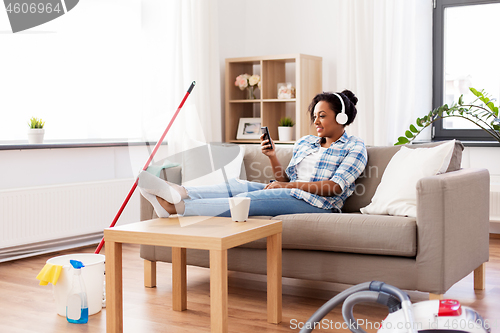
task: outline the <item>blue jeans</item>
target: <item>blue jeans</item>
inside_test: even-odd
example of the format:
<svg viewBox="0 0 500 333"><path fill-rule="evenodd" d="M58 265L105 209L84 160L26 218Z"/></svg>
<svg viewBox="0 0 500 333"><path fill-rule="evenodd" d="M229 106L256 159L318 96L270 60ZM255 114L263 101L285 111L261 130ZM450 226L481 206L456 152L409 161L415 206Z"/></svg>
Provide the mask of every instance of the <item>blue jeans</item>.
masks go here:
<svg viewBox="0 0 500 333"><path fill-rule="evenodd" d="M217 216L230 217L228 197L247 197L251 198L249 216L257 216L261 215L274 216L285 214L308 213L332 213L332 210L319 208L312 205L300 199L296 199L290 195L291 189L270 189L264 190L265 184L236 179L230 179L227 183L223 183L215 185L185 187L188 193L190 199L184 200L185 205L184 216Z"/></svg>

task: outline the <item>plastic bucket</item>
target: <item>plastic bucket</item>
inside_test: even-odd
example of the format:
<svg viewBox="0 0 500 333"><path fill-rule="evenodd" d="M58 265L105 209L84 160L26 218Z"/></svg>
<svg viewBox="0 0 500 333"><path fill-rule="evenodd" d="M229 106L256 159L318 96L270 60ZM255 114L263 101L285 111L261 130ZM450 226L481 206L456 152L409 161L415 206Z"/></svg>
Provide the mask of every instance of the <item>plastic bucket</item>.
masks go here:
<svg viewBox="0 0 500 333"><path fill-rule="evenodd" d="M85 284L87 294L89 315L95 314L102 310L103 296L104 275L105 267L105 256L98 254L71 254L52 258L46 261L47 263L64 266L56 285L53 285L53 292L56 303L57 313L61 316L66 316L66 304L68 295L72 286L74 270L70 264L70 260L77 260L82 262L86 266L81 269L81 274Z"/></svg>

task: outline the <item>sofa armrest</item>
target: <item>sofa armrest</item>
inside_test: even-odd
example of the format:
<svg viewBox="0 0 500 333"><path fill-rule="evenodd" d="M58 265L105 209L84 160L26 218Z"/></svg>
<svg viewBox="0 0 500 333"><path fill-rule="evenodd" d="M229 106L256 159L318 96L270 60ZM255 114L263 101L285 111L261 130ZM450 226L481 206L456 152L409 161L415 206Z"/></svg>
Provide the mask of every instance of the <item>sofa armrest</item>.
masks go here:
<svg viewBox="0 0 500 333"><path fill-rule="evenodd" d="M181 184L182 177L181 170L181 166L177 166L169 168L163 169L160 174L160 178L164 179L177 184ZM140 199L140 219L141 221L153 219L158 217L154 211L152 206L141 194Z"/></svg>
<svg viewBox="0 0 500 333"><path fill-rule="evenodd" d="M488 169L462 169L457 171L424 178L417 183L417 268L419 284L424 282L427 287L418 290L431 290L436 293L443 293L455 283L470 273L480 265L489 260L489 191L490 179Z"/></svg>
<svg viewBox="0 0 500 333"><path fill-rule="evenodd" d="M182 172L182 167L180 166L174 166L176 167L167 168L163 169L161 173L160 174L160 178L167 180L170 182L177 184L181 184L182 180L182 175L181 170Z"/></svg>

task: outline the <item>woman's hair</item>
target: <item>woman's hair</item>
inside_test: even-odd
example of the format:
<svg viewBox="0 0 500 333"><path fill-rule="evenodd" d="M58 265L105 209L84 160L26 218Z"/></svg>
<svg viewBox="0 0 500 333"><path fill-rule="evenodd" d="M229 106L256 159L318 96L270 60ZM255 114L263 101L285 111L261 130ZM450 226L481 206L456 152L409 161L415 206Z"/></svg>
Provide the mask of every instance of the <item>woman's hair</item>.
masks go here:
<svg viewBox="0 0 500 333"><path fill-rule="evenodd" d="M321 101L325 101L329 103L330 107L335 113L336 115L339 114L342 106L338 96L337 96L330 92L324 92L315 96L309 106L308 111L310 115L311 121L314 122L314 109L317 103ZM344 126L351 124L354 120L357 114L357 110L355 106L358 102L358 98L349 90L345 90L340 93L336 93L341 96L344 102L345 109L344 111L348 117L348 120Z"/></svg>

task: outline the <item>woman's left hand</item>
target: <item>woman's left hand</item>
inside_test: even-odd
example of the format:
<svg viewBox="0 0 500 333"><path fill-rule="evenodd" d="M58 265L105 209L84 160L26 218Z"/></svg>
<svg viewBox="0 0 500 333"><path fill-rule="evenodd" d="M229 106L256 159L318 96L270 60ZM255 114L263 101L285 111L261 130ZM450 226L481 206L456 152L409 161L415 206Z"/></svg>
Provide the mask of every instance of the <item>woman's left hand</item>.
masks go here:
<svg viewBox="0 0 500 333"><path fill-rule="evenodd" d="M263 189L269 189L286 188L288 183L289 182L283 182L275 181L265 185L267 186Z"/></svg>

